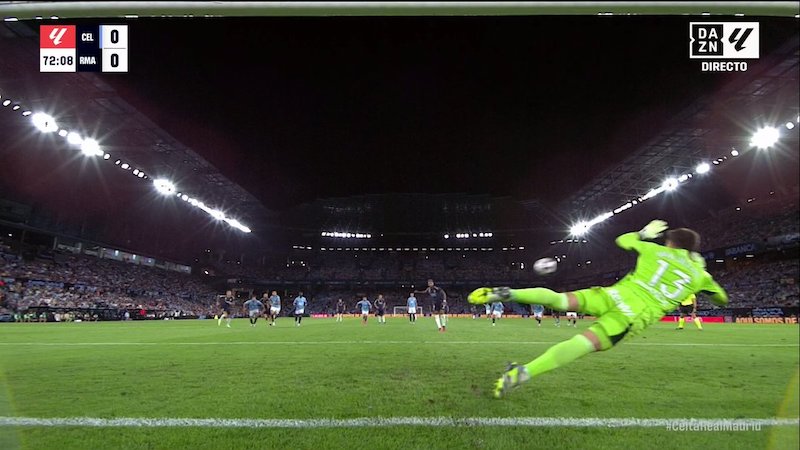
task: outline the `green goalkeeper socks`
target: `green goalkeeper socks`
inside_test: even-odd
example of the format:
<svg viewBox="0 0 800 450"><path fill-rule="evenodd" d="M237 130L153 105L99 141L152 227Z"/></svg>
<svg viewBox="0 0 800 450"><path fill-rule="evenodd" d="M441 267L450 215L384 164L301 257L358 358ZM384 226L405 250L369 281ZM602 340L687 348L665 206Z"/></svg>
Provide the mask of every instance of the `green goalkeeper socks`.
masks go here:
<svg viewBox="0 0 800 450"><path fill-rule="evenodd" d="M581 334L575 336L568 340L562 342L551 347L543 354L525 366L530 376L533 377L565 365L596 350L590 340Z"/></svg>
<svg viewBox="0 0 800 450"><path fill-rule="evenodd" d="M568 310L568 302L567 295L563 293L558 293L546 288L530 288L526 289L513 289L510 291L511 295L511 300L519 303L534 304L540 304L557 310L564 311Z"/></svg>

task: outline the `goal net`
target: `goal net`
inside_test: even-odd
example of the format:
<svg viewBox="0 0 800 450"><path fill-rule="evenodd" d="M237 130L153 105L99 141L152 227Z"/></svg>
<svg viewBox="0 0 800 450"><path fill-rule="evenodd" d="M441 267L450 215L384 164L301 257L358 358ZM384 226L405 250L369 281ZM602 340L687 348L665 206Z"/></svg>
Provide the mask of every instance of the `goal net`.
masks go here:
<svg viewBox="0 0 800 450"><path fill-rule="evenodd" d="M408 307L404 306L395 306L393 309L393 316L407 316L408 314ZM423 313L423 307L419 306L415 309L417 309L417 315L421 316L425 315Z"/></svg>

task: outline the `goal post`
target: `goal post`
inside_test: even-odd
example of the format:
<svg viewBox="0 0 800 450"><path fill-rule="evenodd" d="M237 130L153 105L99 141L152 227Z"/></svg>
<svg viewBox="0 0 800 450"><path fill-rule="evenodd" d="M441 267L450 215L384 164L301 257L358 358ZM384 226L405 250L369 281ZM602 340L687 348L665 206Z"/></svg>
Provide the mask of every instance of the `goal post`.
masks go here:
<svg viewBox="0 0 800 450"><path fill-rule="evenodd" d="M408 307L406 306L396 306L394 307L393 308L393 316L407 316L408 314ZM419 306L417 308L417 315L419 316L423 316L423 307Z"/></svg>

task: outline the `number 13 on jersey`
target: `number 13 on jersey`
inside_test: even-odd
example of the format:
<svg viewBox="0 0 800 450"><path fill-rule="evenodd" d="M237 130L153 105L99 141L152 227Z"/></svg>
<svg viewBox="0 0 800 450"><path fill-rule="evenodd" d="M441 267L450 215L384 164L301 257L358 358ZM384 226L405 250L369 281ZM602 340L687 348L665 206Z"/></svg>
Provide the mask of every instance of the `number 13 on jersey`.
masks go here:
<svg viewBox="0 0 800 450"><path fill-rule="evenodd" d="M650 287L658 287L662 295L671 300L681 299L687 295L689 295L684 293L685 286L691 282L691 277L680 270L674 268L665 281L660 283L670 265L665 261L660 259L655 262L660 266L649 282ZM670 291L670 285L674 288Z"/></svg>

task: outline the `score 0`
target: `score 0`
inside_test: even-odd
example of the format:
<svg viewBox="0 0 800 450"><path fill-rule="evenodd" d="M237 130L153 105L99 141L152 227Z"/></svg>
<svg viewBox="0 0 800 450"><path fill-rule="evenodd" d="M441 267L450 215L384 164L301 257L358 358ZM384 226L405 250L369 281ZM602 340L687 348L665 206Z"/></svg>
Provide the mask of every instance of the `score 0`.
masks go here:
<svg viewBox="0 0 800 450"><path fill-rule="evenodd" d="M128 72L128 25L100 25L100 46L102 53L102 72Z"/></svg>

